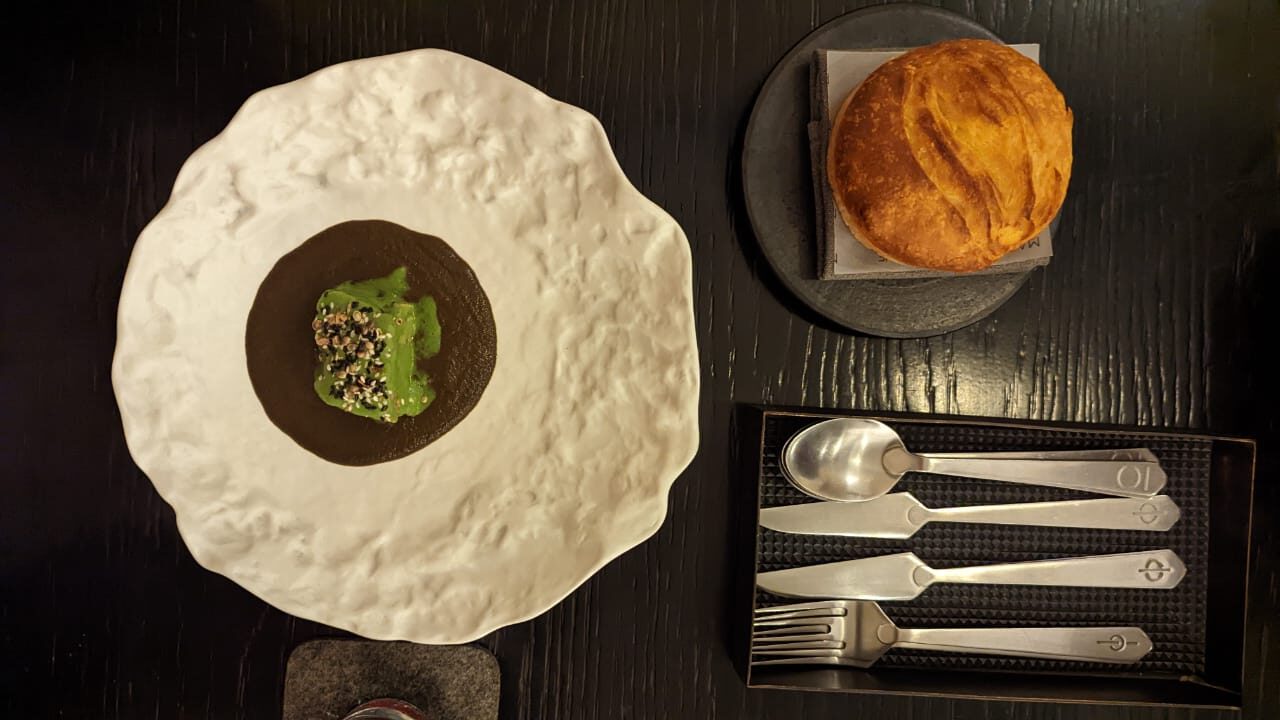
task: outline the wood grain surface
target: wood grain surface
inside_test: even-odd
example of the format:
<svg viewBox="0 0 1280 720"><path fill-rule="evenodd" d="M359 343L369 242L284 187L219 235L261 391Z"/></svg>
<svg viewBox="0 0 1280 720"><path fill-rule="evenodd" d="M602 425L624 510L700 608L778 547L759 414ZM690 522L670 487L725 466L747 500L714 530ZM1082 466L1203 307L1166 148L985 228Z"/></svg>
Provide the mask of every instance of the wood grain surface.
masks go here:
<svg viewBox="0 0 1280 720"><path fill-rule="evenodd" d="M484 639L502 662L502 718L969 718L1026 720L1229 718L1227 713L746 691L727 647L744 630L732 615L734 580L751 553L734 540L743 522L732 501L751 480L734 470L734 403L759 402L1194 428L1254 436L1262 441L1252 562L1245 718L1272 718L1280 709L1280 487L1275 481L1279 386L1274 368L1275 272L1280 261L1280 7L1275 0L1097 0L945 3L1014 42L1034 42L1075 112L1076 165L1053 263L989 320L946 337L901 341L850 336L820 322L784 294L762 260L742 211L736 150L754 96L776 58L813 27L862 3L710 0L486 0L473 2L124 0L7 4L0 25L0 398L0 718L278 718L286 657L295 644L337 631L286 616L194 563L176 532L173 515L128 457L109 382L116 303L132 242L161 206L186 155L221 129L247 95L332 63L418 47L442 47L478 58L599 116L630 179L682 224L693 246L700 349L704 371L701 452L671 493L669 519L653 539L611 563L553 611Z"/></svg>

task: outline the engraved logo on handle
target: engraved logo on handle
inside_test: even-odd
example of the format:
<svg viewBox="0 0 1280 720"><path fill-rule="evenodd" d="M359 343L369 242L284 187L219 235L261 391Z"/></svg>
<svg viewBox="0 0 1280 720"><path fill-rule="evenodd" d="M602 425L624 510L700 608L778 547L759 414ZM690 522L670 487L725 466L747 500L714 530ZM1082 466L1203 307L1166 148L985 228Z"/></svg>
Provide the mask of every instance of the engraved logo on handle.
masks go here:
<svg viewBox="0 0 1280 720"><path fill-rule="evenodd" d="M1136 512L1132 513L1135 516L1142 522L1149 525L1155 523L1160 517L1159 509L1153 503L1143 503Z"/></svg>
<svg viewBox="0 0 1280 720"><path fill-rule="evenodd" d="M1120 634L1113 634L1109 639L1096 641L1099 645L1107 645L1109 649L1115 652L1120 652L1133 643Z"/></svg>
<svg viewBox="0 0 1280 720"><path fill-rule="evenodd" d="M1144 576L1150 582L1158 582L1163 578L1165 573L1173 572L1173 568L1165 565L1159 560L1155 558L1150 558L1138 572Z"/></svg>
<svg viewBox="0 0 1280 720"><path fill-rule="evenodd" d="M1115 482L1119 488L1144 492L1150 492L1150 476L1151 470L1150 466L1124 465L1117 470Z"/></svg>

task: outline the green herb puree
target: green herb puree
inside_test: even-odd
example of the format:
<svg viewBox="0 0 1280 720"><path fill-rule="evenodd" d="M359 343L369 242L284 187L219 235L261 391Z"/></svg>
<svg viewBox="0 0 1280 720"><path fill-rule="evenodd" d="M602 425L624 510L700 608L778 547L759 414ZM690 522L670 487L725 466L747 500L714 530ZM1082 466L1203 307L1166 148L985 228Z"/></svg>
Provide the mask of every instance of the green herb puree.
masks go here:
<svg viewBox="0 0 1280 720"><path fill-rule="evenodd" d="M316 303L316 311L312 326L318 358L314 382L315 393L327 404L355 415L393 424L402 416L415 416L423 412L437 396L429 377L418 369L418 361L434 356L440 351L442 334L435 301L429 295L410 303L403 298L408 290L405 267L399 267L386 277L341 284L324 292Z"/></svg>

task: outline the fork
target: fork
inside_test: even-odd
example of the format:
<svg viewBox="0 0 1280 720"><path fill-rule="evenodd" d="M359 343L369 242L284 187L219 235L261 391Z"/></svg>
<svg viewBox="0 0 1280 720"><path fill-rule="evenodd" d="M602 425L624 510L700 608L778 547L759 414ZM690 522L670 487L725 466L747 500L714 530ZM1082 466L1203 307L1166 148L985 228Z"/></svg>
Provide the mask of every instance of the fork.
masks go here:
<svg viewBox="0 0 1280 720"><path fill-rule="evenodd" d="M1152 650L1152 642L1143 630L1133 627L905 629L897 627L874 601L833 600L759 608L755 612L751 649L753 666L812 664L869 667L891 648L908 648L935 651L1122 664L1134 664Z"/></svg>

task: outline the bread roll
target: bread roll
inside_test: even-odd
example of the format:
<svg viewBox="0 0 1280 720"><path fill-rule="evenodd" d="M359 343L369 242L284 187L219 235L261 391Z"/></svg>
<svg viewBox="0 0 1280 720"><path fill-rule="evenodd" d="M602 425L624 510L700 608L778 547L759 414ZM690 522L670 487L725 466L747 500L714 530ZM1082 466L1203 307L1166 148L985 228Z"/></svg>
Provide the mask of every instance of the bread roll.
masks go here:
<svg viewBox="0 0 1280 720"><path fill-rule="evenodd" d="M827 174L839 212L857 239L884 257L907 265L960 272L984 269L1040 233L1056 215L1065 198L1072 164L1072 115L1062 95L1039 65L1007 46L984 40L955 40L915 49L880 66L844 100L834 123L828 149Z"/></svg>

